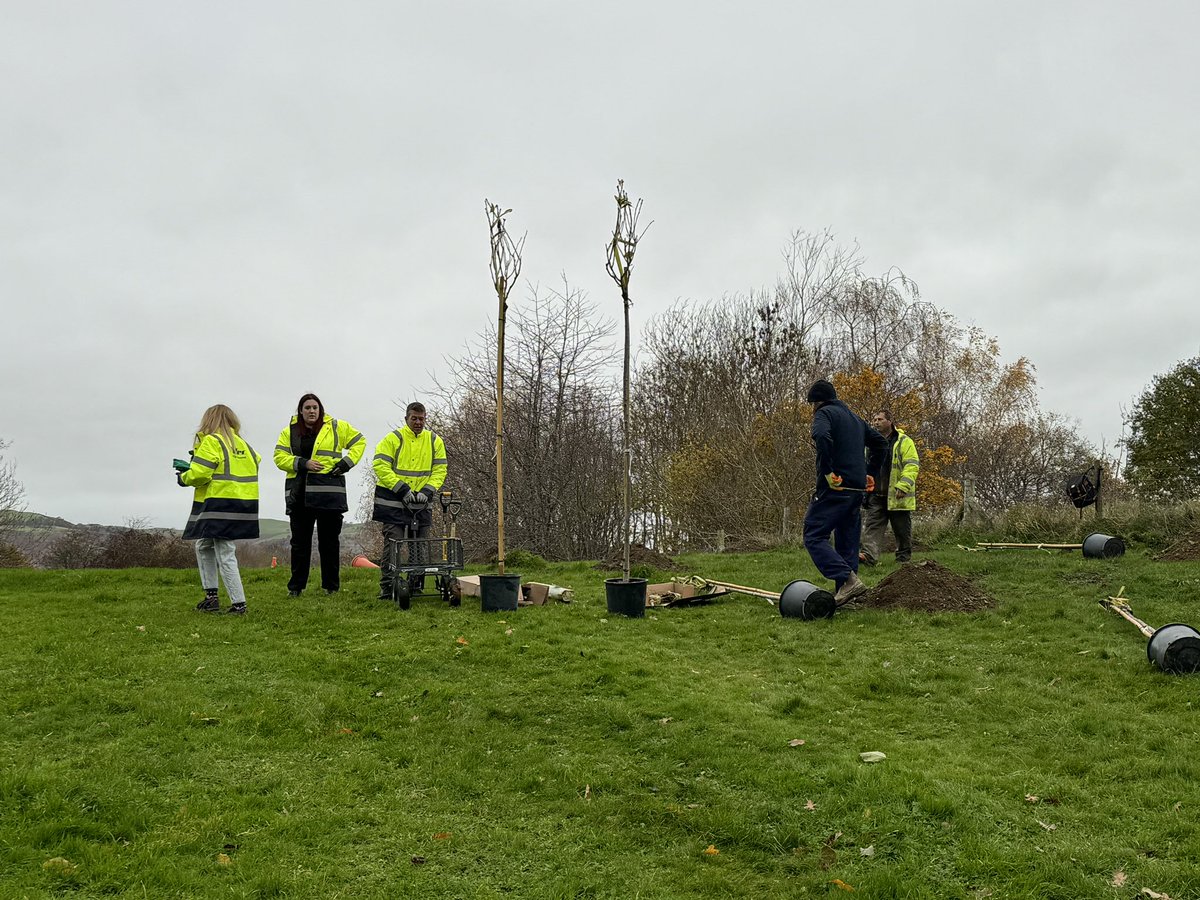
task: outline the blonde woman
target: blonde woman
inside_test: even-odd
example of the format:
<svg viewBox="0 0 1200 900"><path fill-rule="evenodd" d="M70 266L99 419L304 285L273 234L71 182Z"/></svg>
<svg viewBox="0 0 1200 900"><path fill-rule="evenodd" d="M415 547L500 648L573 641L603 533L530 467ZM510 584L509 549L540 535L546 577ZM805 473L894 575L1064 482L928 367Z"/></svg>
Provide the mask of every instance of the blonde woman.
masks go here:
<svg viewBox="0 0 1200 900"><path fill-rule="evenodd" d="M193 540L205 598L195 607L200 612L221 612L218 594L218 573L231 603L228 614L245 615L246 602L237 562L234 540L258 538L258 471L261 458L240 435L240 420L229 407L218 403L205 411L196 432L190 467L177 475L178 484L195 488L191 513L183 534L184 540Z"/></svg>

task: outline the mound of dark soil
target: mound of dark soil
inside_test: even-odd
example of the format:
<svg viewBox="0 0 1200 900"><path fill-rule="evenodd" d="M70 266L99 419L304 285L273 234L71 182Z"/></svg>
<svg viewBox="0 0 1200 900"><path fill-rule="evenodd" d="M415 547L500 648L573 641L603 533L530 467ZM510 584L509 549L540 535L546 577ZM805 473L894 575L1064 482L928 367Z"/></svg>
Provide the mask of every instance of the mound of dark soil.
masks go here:
<svg viewBox="0 0 1200 900"><path fill-rule="evenodd" d="M995 605L994 599L982 591L970 581L932 560L903 565L856 602L862 607L901 609L932 612L951 611L967 612L990 608Z"/></svg>
<svg viewBox="0 0 1200 900"><path fill-rule="evenodd" d="M648 548L643 545L634 543L630 548L630 563L631 567L642 565L661 570L670 570L676 567L675 561L663 554ZM595 568L602 571L621 570L624 564L624 548L615 548L603 559L598 562Z"/></svg>
<svg viewBox="0 0 1200 900"><path fill-rule="evenodd" d="M1192 532L1181 539L1156 556L1155 559L1166 561L1192 561L1200 559L1200 532Z"/></svg>

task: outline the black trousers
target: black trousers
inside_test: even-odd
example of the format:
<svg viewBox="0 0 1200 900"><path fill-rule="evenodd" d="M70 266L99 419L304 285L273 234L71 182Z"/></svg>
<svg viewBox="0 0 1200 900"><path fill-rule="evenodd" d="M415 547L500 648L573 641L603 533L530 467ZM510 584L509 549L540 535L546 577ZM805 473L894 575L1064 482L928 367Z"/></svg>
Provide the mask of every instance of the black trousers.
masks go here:
<svg viewBox="0 0 1200 900"><path fill-rule="evenodd" d="M340 553L339 538L342 527L343 513L302 507L289 515L291 530L291 577L288 584L289 591L302 591L307 586L311 563L313 530L316 525L321 571L321 584L324 589L337 591L340 587Z"/></svg>

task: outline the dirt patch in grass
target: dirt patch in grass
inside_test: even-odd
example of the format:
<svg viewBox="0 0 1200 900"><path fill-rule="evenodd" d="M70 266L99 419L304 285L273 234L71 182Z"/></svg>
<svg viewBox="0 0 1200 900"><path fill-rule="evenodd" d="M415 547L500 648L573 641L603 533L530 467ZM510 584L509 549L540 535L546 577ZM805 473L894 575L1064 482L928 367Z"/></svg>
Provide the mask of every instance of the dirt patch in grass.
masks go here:
<svg viewBox="0 0 1200 900"><path fill-rule="evenodd" d="M640 544L632 544L630 548L630 563L631 567L643 565L660 570L670 570L676 567L675 561L666 555L648 548ZM623 548L616 548L596 564L595 568L602 571L615 570L622 570L624 563L624 553Z"/></svg>
<svg viewBox="0 0 1200 900"><path fill-rule="evenodd" d="M995 607L995 600L970 581L932 560L903 565L857 601L860 607L899 609L934 612L949 611L969 612Z"/></svg>
<svg viewBox="0 0 1200 900"><path fill-rule="evenodd" d="M1157 555L1154 559L1166 561L1192 561L1200 559L1200 532L1191 532Z"/></svg>

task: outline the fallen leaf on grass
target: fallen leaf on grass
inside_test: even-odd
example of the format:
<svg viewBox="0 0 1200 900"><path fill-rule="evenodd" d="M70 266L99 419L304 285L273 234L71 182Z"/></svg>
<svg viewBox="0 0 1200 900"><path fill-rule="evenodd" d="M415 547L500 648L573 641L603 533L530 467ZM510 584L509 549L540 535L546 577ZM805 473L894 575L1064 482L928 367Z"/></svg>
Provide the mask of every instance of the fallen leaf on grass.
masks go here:
<svg viewBox="0 0 1200 900"><path fill-rule="evenodd" d="M410 858L413 865L421 865L426 862L426 858L422 856L416 855Z"/></svg>
<svg viewBox="0 0 1200 900"><path fill-rule="evenodd" d="M832 879L829 883L844 891L851 892L855 891L854 887L839 879Z"/></svg>
<svg viewBox="0 0 1200 900"><path fill-rule="evenodd" d="M867 751L859 754L861 761L865 763L877 763L887 759L886 754L878 751Z"/></svg>
<svg viewBox="0 0 1200 900"><path fill-rule="evenodd" d="M510 626L504 632L506 636L510 636L513 634L513 630Z"/></svg>
<svg viewBox="0 0 1200 900"><path fill-rule="evenodd" d="M339 731L340 734L349 735L353 734L353 729L343 727Z"/></svg>
<svg viewBox="0 0 1200 900"><path fill-rule="evenodd" d="M456 638L456 644L463 646L467 646L469 643L465 637L460 636Z"/></svg>
<svg viewBox="0 0 1200 900"><path fill-rule="evenodd" d="M666 725L672 721L672 717L665 717L657 721L661 725Z"/></svg>
<svg viewBox="0 0 1200 900"><path fill-rule="evenodd" d="M873 845L864 848L860 848L860 856L867 857L873 857L875 853L875 850Z"/></svg>
<svg viewBox="0 0 1200 900"><path fill-rule="evenodd" d="M793 739L788 742L788 745L792 747L796 747L805 745L806 741L803 739Z"/></svg>
<svg viewBox="0 0 1200 900"><path fill-rule="evenodd" d="M222 852L217 854L216 861L223 866L228 866L232 865L232 858L227 854Z"/></svg>
<svg viewBox="0 0 1200 900"><path fill-rule="evenodd" d="M1182 801L1176 802L1172 808L1172 812L1180 812L1182 805Z"/></svg>
<svg viewBox="0 0 1200 900"><path fill-rule="evenodd" d="M446 840L452 837L452 832L438 832L433 835L433 840Z"/></svg>
<svg viewBox="0 0 1200 900"><path fill-rule="evenodd" d="M719 855L720 851L714 845L710 844L709 846L702 851L706 855L712 856Z"/></svg>
<svg viewBox="0 0 1200 900"><path fill-rule="evenodd" d="M43 870L56 872L62 874L68 874L75 871L77 867L67 859L62 857L55 857L45 861L42 865Z"/></svg>
<svg viewBox="0 0 1200 900"><path fill-rule="evenodd" d="M591 795L590 784L585 785L585 790L583 795L583 799L590 800Z"/></svg>
<svg viewBox="0 0 1200 900"><path fill-rule="evenodd" d="M1114 872L1110 885L1117 888L1123 887L1127 879L1126 874L1121 870Z"/></svg>
<svg viewBox="0 0 1200 900"><path fill-rule="evenodd" d="M1039 802L1039 798L1037 795L1027 794L1025 797L1025 801L1028 803L1035 804Z"/></svg>
<svg viewBox="0 0 1200 900"><path fill-rule="evenodd" d="M1040 820L1036 820L1039 825L1046 831L1051 831L1055 830L1057 826L1054 824L1049 824L1044 822Z"/></svg>
<svg viewBox="0 0 1200 900"><path fill-rule="evenodd" d="M1154 891L1148 888L1143 888L1140 895L1149 897L1153 900L1172 900L1168 895Z"/></svg>
<svg viewBox="0 0 1200 900"><path fill-rule="evenodd" d="M378 698L383 696L383 691L382 690L378 691L377 691L372 694L373 697Z"/></svg>
<svg viewBox="0 0 1200 900"><path fill-rule="evenodd" d="M819 867L823 870L827 870L831 868L836 864L837 856L836 852L833 847L837 840L843 833L837 832L825 841L820 852L821 859Z"/></svg>
<svg viewBox="0 0 1200 900"><path fill-rule="evenodd" d="M146 628L144 625L139 625L138 627L137 625L137 630L141 632L145 632Z"/></svg>
<svg viewBox="0 0 1200 900"><path fill-rule="evenodd" d="M806 801L804 808L810 811L815 810L816 806L814 802L810 799Z"/></svg>

